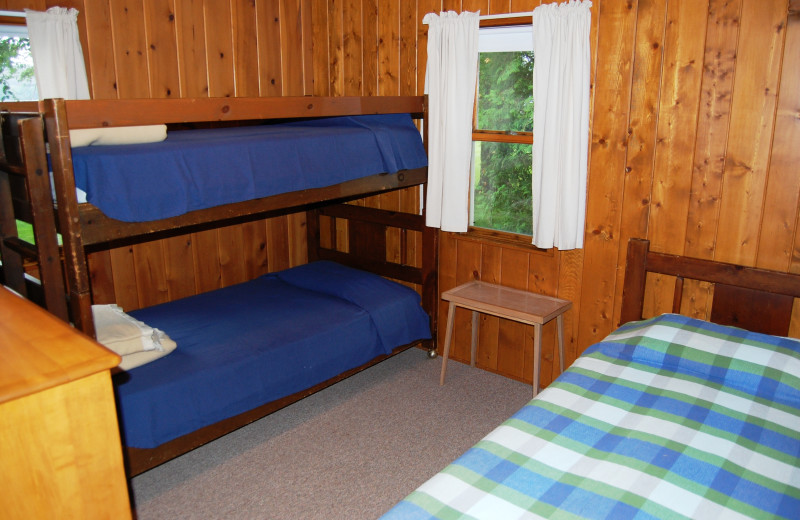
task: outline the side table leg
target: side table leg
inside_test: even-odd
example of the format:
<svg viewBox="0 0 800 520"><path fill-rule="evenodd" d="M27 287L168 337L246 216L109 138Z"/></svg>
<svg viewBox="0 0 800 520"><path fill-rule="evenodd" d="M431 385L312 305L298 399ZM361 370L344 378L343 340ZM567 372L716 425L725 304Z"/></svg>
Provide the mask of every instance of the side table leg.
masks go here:
<svg viewBox="0 0 800 520"><path fill-rule="evenodd" d="M541 355L541 340L542 324L534 324L534 353L533 360L534 364L533 385L533 394L534 398L538 394L540 377Z"/></svg>
<svg viewBox="0 0 800 520"><path fill-rule="evenodd" d="M448 311L447 324L444 349L443 351L442 364L440 379L440 385L444 384L445 375L446 371L446 367L450 349L454 322L454 316L456 305L450 301Z"/></svg>
<svg viewBox="0 0 800 520"><path fill-rule="evenodd" d="M471 367L476 367L476 362L477 344L478 338L479 316L478 311L472 311L472 324L471 347L471 354L470 361Z"/></svg>

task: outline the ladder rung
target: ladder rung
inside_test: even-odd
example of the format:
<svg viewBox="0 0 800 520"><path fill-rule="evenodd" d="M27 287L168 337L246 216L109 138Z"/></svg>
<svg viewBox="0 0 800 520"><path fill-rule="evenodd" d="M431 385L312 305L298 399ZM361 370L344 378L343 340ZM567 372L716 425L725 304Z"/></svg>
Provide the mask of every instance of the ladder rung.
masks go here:
<svg viewBox="0 0 800 520"><path fill-rule="evenodd" d="M28 260L38 260L38 251L35 245L23 240L18 237L7 237L2 240L6 246L6 247L19 254L24 258Z"/></svg>
<svg viewBox="0 0 800 520"><path fill-rule="evenodd" d="M25 168L21 165L12 164L4 160L0 160L0 169L9 173L20 176L25 176L26 174Z"/></svg>

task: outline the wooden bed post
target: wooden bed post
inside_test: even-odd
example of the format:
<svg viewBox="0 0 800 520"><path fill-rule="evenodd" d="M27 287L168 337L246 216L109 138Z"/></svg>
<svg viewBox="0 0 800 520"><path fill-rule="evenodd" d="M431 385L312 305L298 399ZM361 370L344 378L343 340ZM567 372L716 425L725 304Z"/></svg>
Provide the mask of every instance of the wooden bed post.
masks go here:
<svg viewBox="0 0 800 520"><path fill-rule="evenodd" d="M55 217L50 207L52 203L51 194L51 186L49 178L42 119L38 118L26 118L19 123L24 165L34 231L35 255L39 268L39 276L44 293L44 302L47 309L62 320L68 321L68 312L63 277L56 232Z"/></svg>
<svg viewBox="0 0 800 520"><path fill-rule="evenodd" d="M628 243L627 257L622 298L620 321L619 325L632 321L642 320L644 294L645 290L647 257L649 250L649 240L633 238Z"/></svg>
<svg viewBox="0 0 800 520"><path fill-rule="evenodd" d="M431 330L432 338L429 356L433 357L436 355L438 332L439 291L438 282L438 263L439 229L428 226L424 224L426 217L427 205L423 203L422 215L424 228L422 234L423 250L422 267L424 280L423 285L422 304L431 317ZM422 126L423 143L427 155L428 150L429 97L426 93L423 97L423 115ZM421 197L426 201L428 185L426 181L421 187Z"/></svg>
<svg viewBox="0 0 800 520"><path fill-rule="evenodd" d="M423 250L422 263L423 284L422 285L422 305L428 313L431 319L431 331L432 337L429 355L434 358L437 347L437 343L439 296L438 279L438 251L439 229L425 225L422 234L422 246ZM423 194L427 188L427 182L423 187ZM426 216L423 210L423 218Z"/></svg>
<svg viewBox="0 0 800 520"><path fill-rule="evenodd" d="M312 209L306 210L306 225L307 247L307 260L309 263L319 260L319 251L320 233L319 214L318 210Z"/></svg>
<svg viewBox="0 0 800 520"><path fill-rule="evenodd" d="M43 102L47 135L53 167L59 228L61 232L70 308L75 326L93 338L95 334L91 306L91 294L88 271L83 243L81 226L77 204L70 143L67 125L66 102L62 99L48 99Z"/></svg>

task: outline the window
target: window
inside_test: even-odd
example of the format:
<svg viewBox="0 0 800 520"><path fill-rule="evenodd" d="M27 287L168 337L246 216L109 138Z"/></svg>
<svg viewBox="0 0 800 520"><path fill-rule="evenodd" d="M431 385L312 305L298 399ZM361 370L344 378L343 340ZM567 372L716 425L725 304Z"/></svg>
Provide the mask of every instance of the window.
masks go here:
<svg viewBox="0 0 800 520"><path fill-rule="evenodd" d="M0 11L0 101L26 101L38 99L28 33L24 16L20 13ZM32 226L28 223L17 221L18 236L30 243L34 242Z"/></svg>
<svg viewBox="0 0 800 520"><path fill-rule="evenodd" d="M532 87L533 61L531 24L481 28L479 39L479 72L473 126L473 148L470 222L474 227L530 236L532 232L531 190L533 110Z"/></svg>
<svg viewBox="0 0 800 520"><path fill-rule="evenodd" d="M38 99L27 29L24 18L3 16L0 11L0 20L4 21L13 20L19 20L19 24L0 24L0 101L21 101Z"/></svg>

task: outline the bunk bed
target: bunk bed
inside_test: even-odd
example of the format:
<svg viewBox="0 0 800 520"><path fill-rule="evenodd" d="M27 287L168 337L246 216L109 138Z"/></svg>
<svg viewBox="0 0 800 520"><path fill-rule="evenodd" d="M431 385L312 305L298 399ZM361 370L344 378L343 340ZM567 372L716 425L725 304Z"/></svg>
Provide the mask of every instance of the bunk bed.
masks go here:
<svg viewBox="0 0 800 520"><path fill-rule="evenodd" d="M601 342L589 347L566 372L522 409L384 515L386 519L468 518L474 519L597 518L797 518L800 505L800 341L787 337L793 301L800 296L800 276L653 252L647 241L634 239L629 244L620 327ZM675 280L672 312L642 320L643 303L648 275ZM700 280L714 285L710 321L680 315L685 280Z"/></svg>
<svg viewBox="0 0 800 520"><path fill-rule="evenodd" d="M153 350L169 350L159 360L118 372L115 382L128 474L138 474L304 397L417 343L432 351L436 321L436 231L424 225L424 216L348 204L353 199L413 186L424 186L428 172L423 142L412 118L425 118L426 100L421 96L78 101L46 100L41 102L0 104L3 149L0 158L0 253L4 284L36 302L90 336L96 335L87 253L291 212L306 211L309 263L244 283L123 314L125 318L158 333ZM35 244L26 243L17 236L15 219L33 223ZM401 238L400 259L387 256L387 230ZM72 146L72 140L95 139L96 128L109 146ZM412 239L422 246L422 254L409 259L407 243ZM37 281L30 276L30 260L34 261ZM130 200L125 197L141 191L144 197Z"/></svg>

